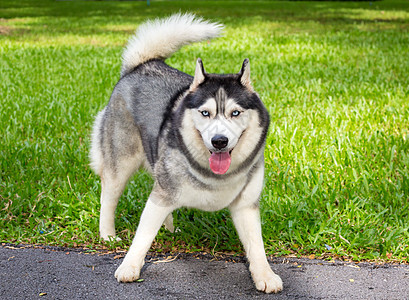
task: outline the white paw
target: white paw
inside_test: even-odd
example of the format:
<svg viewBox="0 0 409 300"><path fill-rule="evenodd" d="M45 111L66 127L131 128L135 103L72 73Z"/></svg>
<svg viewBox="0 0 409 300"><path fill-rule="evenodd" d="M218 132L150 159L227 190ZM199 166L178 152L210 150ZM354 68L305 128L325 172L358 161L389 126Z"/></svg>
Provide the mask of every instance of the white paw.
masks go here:
<svg viewBox="0 0 409 300"><path fill-rule="evenodd" d="M280 292L283 288L283 284L281 278L277 275L270 269L253 275L253 279L256 286L257 290L267 293L275 293Z"/></svg>
<svg viewBox="0 0 409 300"><path fill-rule="evenodd" d="M118 268L115 273L115 277L118 281L119 282L131 282L135 281L139 279L141 267L139 267L122 263Z"/></svg>

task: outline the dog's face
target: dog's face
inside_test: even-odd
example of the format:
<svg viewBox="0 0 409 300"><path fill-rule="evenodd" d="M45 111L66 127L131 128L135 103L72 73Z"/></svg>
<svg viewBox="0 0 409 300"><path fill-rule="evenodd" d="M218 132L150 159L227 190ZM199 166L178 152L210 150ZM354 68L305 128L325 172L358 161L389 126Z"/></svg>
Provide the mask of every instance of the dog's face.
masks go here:
<svg viewBox="0 0 409 300"><path fill-rule="evenodd" d="M192 110L192 117L195 127L200 133L202 139L205 146L209 152L209 165L212 171L216 174L222 174L226 173L230 166L231 162L231 155L239 140L243 132L249 125L250 112L241 106L233 99L229 98L223 87L220 87L215 96L208 99L200 106Z"/></svg>
<svg viewBox="0 0 409 300"><path fill-rule="evenodd" d="M250 84L250 72L248 59L244 61L241 71L237 74L225 75L205 74L200 58L196 67L195 76L188 95L185 100L186 109L182 125L182 134L185 144L193 159L216 174L224 174L230 169L235 169L247 159L263 145L268 125L268 115L262 103Z"/></svg>

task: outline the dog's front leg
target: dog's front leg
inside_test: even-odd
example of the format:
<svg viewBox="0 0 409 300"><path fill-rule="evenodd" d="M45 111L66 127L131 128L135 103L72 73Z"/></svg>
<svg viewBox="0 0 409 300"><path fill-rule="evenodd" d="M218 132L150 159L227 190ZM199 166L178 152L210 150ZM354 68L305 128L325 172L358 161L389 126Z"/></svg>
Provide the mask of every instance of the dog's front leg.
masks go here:
<svg viewBox="0 0 409 300"><path fill-rule="evenodd" d="M272 271L268 263L265 253L262 237L260 217L258 202L263 186L264 170L263 163L254 172L250 181L234 202L229 207L231 212L232 218L249 261L249 267L252 277L257 289L267 293L282 291L282 279Z"/></svg>
<svg viewBox="0 0 409 300"><path fill-rule="evenodd" d="M249 263L249 269L257 289L266 293L277 292L282 290L282 279L272 271L266 257L262 237L259 211L258 207L238 207L232 206L230 209L234 223L245 250Z"/></svg>
<svg viewBox="0 0 409 300"><path fill-rule="evenodd" d="M145 257L157 233L167 216L173 211L174 207L170 206L160 205L161 201L156 201L155 197L152 193L148 200L141 216L140 222L137 231L130 248L122 263L115 272L115 276L119 282L131 282L136 280L139 278L141 269L144 264Z"/></svg>

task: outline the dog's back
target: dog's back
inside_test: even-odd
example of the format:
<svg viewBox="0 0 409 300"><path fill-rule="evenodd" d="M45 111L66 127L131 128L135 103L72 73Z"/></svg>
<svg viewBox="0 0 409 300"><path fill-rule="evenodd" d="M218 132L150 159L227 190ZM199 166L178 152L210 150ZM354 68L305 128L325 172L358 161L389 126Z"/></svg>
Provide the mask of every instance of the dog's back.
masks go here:
<svg viewBox="0 0 409 300"><path fill-rule="evenodd" d="M138 66L120 80L114 90L107 108L106 118L118 103L122 101L137 127L138 127L145 154L150 166L153 167L157 159L158 145L158 139L162 125L168 116L173 104L183 92L187 90L192 81L193 77L168 66L161 60L151 60ZM123 116L115 114L111 117L116 118L116 122L122 122ZM133 132L123 133L124 138L128 138ZM108 137L114 133L106 133Z"/></svg>

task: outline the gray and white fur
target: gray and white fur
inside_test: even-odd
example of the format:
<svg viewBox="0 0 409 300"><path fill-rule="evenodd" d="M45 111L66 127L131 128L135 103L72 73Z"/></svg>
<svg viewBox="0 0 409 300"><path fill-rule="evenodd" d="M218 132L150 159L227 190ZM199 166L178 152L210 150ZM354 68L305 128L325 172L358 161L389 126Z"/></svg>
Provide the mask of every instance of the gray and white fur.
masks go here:
<svg viewBox="0 0 409 300"><path fill-rule="evenodd" d="M263 187L264 171L264 160L263 153L269 122L268 112L250 84L250 65L247 59L243 62L240 72L236 74L209 74L205 72L202 61L198 59L193 77L167 65L164 60L184 45L217 37L221 33L222 25L205 21L190 14L176 14L166 19L150 21L140 26L124 52L121 77L114 89L108 104L97 116L93 129L90 157L92 169L101 177L100 235L104 239L116 238L115 227L115 212L118 201L130 177L140 168L146 168L155 179L155 184L144 209L132 244L120 267L114 272L118 282L130 282L138 279L147 252L162 223L173 232L172 212L181 207L191 207L213 212L228 207L249 261L249 268L257 289L268 293L282 291L282 280L271 269L266 258L262 239L258 201Z"/></svg>

